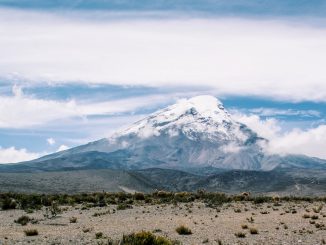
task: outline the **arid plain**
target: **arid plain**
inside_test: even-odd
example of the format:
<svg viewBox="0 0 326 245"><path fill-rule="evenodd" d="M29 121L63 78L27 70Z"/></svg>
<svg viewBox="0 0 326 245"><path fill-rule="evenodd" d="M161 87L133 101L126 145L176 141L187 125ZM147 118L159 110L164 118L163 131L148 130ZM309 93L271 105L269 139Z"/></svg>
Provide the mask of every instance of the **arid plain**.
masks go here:
<svg viewBox="0 0 326 245"><path fill-rule="evenodd" d="M326 234L326 211L323 207L324 203L319 201L310 202L304 201L288 201L257 203L249 201L228 202L214 207L200 201L195 201L184 203L155 204L137 203L130 205L106 205L102 207L91 207L91 205L79 204L71 206L58 206L55 215L51 214L49 208L43 207L39 210L31 211L15 210L6 210L0 211L1 222L0 227L0 244L125 244L120 241L124 235L145 231L151 232L153 235L165 237L175 244L271 244L325 244ZM188 228L191 234L178 234L176 229L181 226ZM26 221L18 221L20 217L28 216ZM32 231L36 230L38 234L27 234L26 231Z"/></svg>

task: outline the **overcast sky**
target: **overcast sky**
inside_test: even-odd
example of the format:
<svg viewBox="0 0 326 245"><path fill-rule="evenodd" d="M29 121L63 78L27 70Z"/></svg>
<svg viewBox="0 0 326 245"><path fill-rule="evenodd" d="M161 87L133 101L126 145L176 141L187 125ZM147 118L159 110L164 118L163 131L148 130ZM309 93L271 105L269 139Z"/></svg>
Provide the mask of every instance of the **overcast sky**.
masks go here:
<svg viewBox="0 0 326 245"><path fill-rule="evenodd" d="M279 1L251 1L237 0L232 2L224 0L182 1L106 1L0 0L0 164L26 160L108 136L114 131L182 98L202 94L210 94L218 97L237 120L245 123L271 142L269 147L273 152L305 154L326 159L326 63L326 5L324 1L285 0Z"/></svg>

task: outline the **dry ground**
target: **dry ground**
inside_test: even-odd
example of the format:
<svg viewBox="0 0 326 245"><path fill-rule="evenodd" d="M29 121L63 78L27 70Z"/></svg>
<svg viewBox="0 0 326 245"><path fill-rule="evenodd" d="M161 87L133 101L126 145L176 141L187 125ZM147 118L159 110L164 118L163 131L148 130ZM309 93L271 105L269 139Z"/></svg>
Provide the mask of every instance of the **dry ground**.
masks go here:
<svg viewBox="0 0 326 245"><path fill-rule="evenodd" d="M311 245L318 244L326 244L326 207L317 213L317 207L321 208L321 203L291 202L283 202L279 205L271 204L254 204L250 202L236 202L225 204L217 209L205 207L205 204L198 202L174 205L134 205L132 209L120 210L114 205L86 209L81 206L69 207L60 207L64 210L57 217L49 219L44 217L45 209L28 214L21 210L0 211L0 244L107 244L107 238L120 239L123 234L140 231L151 231L158 235L166 236L172 239L178 240L184 244L228 244L307 244ZM23 226L14 222L19 216L27 215L37 221ZM180 225L184 225L190 228L193 234L189 235L180 235L174 230ZM28 229L37 229L39 233L37 236L26 236L23 231ZM106 238L96 239L95 235L101 231ZM234 234L242 231L246 238L239 238ZM258 229L258 234L250 234L250 228ZM70 223L70 217L77 217L76 223ZM242 228L248 225L247 229ZM315 215L314 219L310 218ZM306 218L302 217L306 214Z"/></svg>

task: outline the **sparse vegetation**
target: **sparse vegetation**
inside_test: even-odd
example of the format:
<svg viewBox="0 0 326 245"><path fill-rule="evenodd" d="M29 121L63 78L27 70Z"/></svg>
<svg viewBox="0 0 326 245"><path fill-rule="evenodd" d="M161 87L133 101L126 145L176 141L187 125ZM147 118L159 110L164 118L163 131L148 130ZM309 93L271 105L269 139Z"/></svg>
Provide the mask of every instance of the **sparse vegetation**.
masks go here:
<svg viewBox="0 0 326 245"><path fill-rule="evenodd" d="M277 206L281 203L279 210L275 210L275 203L260 203L264 200L261 196L256 202L252 195L243 201L235 196L218 194L201 191L195 193L185 192L175 193L165 192L131 194L127 193L101 193L70 195L34 195L6 196L6 200L15 200L17 209L24 207L25 212L17 210L4 212L10 225L18 229L30 227L20 227L12 222L22 225L33 224L40 221L40 225L46 224L48 228L31 227L38 228L42 235L42 239L48 235L47 229L56 226L65 226L69 229L79 230L78 236L87 237L97 244L133 244L140 239L145 238L144 242L150 241L161 242L156 244L179 244L166 237L167 232L171 232L170 222L177 224L184 219L187 225L176 227L174 236L195 234L187 237L180 237L181 242L193 242L190 244L223 244L218 238L218 233L224 244L231 244L236 240L241 243L241 239L248 243L262 239L275 233L280 236L276 240L285 237L284 241L289 241L286 237L290 238L294 234L304 236L311 234L317 234L326 230L323 216L325 212L319 207L323 202L291 201L278 201ZM119 225L119 221L130 215L134 215L128 218L128 227L123 227L119 237L109 229L102 230L104 235L96 224L100 222L106 225ZM128 235L129 230L148 229L148 225L137 227L137 223L142 224L143 219L147 225L149 220L153 220L153 227L150 227L151 232L141 232ZM237 220L231 223L225 222L229 229L222 233L220 228L213 231L212 227L216 227L231 216ZM39 218L44 213L46 209L49 218L58 216L56 219L50 220ZM116 212L130 207L134 209L123 212ZM312 240L316 244L321 242L321 238ZM35 213L31 215L27 214L26 211ZM290 215L296 211L299 215ZM77 223L77 225L69 225L69 223ZM300 222L300 226L296 226L296 222ZM107 217L98 217L107 214ZM210 233L201 233L206 230ZM11 234L8 239L13 239ZM0 204L4 203L0 198ZM238 214L239 210L244 214ZM278 216L283 212L284 216ZM277 218L283 218L277 222ZM167 218L168 222L162 221ZM73 204L73 208L68 206ZM305 211L310 209L310 213ZM261 214L267 212L265 216ZM66 233L66 229L61 230ZM45 240L50 241L50 237ZM235 227L239 229L234 231Z"/></svg>
<svg viewBox="0 0 326 245"><path fill-rule="evenodd" d="M150 194L138 193L133 194L120 192L116 193L105 193L107 192L69 195L63 194L55 194L51 195L37 194L0 193L0 206L2 210L13 209L18 208L32 212L34 210L38 210L43 206L48 208L48 214L49 218L54 217L60 213L60 209L57 208L61 205L68 205L72 206L78 204L87 204L86 208L97 207L103 207L109 205L118 205L118 210L129 208L135 203L167 204L184 203L188 203L196 200L204 202L207 207L216 208L225 203L248 201L256 204L269 203L273 203L273 198L268 196L248 196L244 197L241 195L229 195L222 193L207 192L203 190L195 192L180 192L176 193L164 191L158 191ZM278 206L282 202L291 201L326 202L326 197L280 197L277 203L272 204ZM323 209L321 203L319 206L314 208L314 212L319 212ZM239 212L240 209L236 208L234 212Z"/></svg>

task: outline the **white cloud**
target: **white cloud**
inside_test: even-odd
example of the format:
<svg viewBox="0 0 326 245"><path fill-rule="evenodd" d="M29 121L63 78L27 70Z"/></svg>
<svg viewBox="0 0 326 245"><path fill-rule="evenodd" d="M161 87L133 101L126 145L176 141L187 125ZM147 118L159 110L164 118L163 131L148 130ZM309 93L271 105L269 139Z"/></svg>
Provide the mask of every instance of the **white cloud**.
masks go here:
<svg viewBox="0 0 326 245"><path fill-rule="evenodd" d="M257 115L248 115L250 116L243 114L232 114L233 118L234 118L238 121L241 122L246 125L253 130L260 136L270 140L274 139L277 135L281 134L282 129L277 120L273 118L270 118L263 120Z"/></svg>
<svg viewBox="0 0 326 245"><path fill-rule="evenodd" d="M317 127L307 130L303 130L297 129L291 130L291 131L279 136L270 142L269 151L273 152L286 154L284 153L289 153L303 154L307 155L321 158L326 159L326 150L325 152L326 146L326 125L321 125Z"/></svg>
<svg viewBox="0 0 326 245"><path fill-rule="evenodd" d="M57 152L62 151L69 149L69 147L65 145L60 145L60 146L57 150Z"/></svg>
<svg viewBox="0 0 326 245"><path fill-rule="evenodd" d="M53 145L57 142L52 138L48 138L47 141L47 142L49 145Z"/></svg>
<svg viewBox="0 0 326 245"><path fill-rule="evenodd" d="M312 117L320 117L320 112L315 110L301 110L287 109L267 108L252 108L254 109L249 109L248 112L262 116L293 116Z"/></svg>
<svg viewBox="0 0 326 245"><path fill-rule="evenodd" d="M227 18L207 19L176 19L110 18L93 21L86 18L78 18L78 13L71 19L64 16L0 9L0 76L11 79L22 78L34 81L63 82L81 81L93 83L130 84L157 86L169 85L174 86L210 86L221 94L257 95L290 100L303 100L326 101L326 75L324 67L326 60L326 29L322 27L313 27L293 21L248 20Z"/></svg>
<svg viewBox="0 0 326 245"><path fill-rule="evenodd" d="M153 95L124 99L110 100L102 102L82 101L77 101L73 100L67 101L60 101L39 99L24 95L22 90L14 87L15 92L15 96L0 96L0 128L22 128L45 124L52 121L65 119L73 117L79 117L83 118L94 115L110 115L133 111L139 108L149 107L170 101L175 95Z"/></svg>
<svg viewBox="0 0 326 245"><path fill-rule="evenodd" d="M310 156L315 157L326 159L326 125L320 125L317 127L304 130L296 128L289 131L282 131L280 124L280 122L274 119L270 119L262 120L258 115L252 115L234 114L233 117L246 125L256 132L261 136L269 140L269 142L266 148L267 152L271 153L286 154L302 154Z"/></svg>
<svg viewBox="0 0 326 245"><path fill-rule="evenodd" d="M230 143L230 144L223 146L221 147L223 148L221 148L224 153L236 153L240 152L243 148L244 147L241 147L238 145L234 143Z"/></svg>
<svg viewBox="0 0 326 245"><path fill-rule="evenodd" d="M30 152L23 148L24 149L16 149L15 147L3 148L0 147L0 163L13 163L35 159L41 156L41 154L39 153Z"/></svg>

